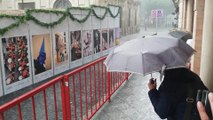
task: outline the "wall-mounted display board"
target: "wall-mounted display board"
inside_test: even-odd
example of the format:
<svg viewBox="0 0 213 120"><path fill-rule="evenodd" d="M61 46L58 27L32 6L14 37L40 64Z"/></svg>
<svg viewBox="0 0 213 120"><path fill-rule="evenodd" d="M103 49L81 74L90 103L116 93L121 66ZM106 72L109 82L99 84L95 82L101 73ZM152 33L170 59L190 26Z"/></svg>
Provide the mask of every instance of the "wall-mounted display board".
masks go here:
<svg viewBox="0 0 213 120"><path fill-rule="evenodd" d="M101 44L102 56L103 56L107 55L109 51L109 47L108 34L108 28L102 28L101 31Z"/></svg>
<svg viewBox="0 0 213 120"><path fill-rule="evenodd" d="M88 63L103 56L107 55L109 51L113 48L115 41L120 38L120 17L119 13L120 7L111 5L105 7L92 5L91 8L74 7L68 8L65 10L53 10L31 9L19 14L17 16L4 14L0 14L0 80L0 96L6 94L19 90L34 83L42 81L67 70L75 68Z"/></svg>
<svg viewBox="0 0 213 120"><path fill-rule="evenodd" d="M113 49L115 45L115 29L113 28L109 28L109 49Z"/></svg>
<svg viewBox="0 0 213 120"><path fill-rule="evenodd" d="M0 37L1 58L2 80L4 92L4 94L7 94L25 87L30 85L32 84L31 63L30 53L30 49L29 44L30 46L29 38L28 25L26 24L22 24L17 27L7 32L7 33ZM11 20L10 18L4 18L6 19L1 19L0 23L1 25L0 26L8 26L16 22L15 19Z"/></svg>
<svg viewBox="0 0 213 120"><path fill-rule="evenodd" d="M75 20L76 21L69 20L69 40L70 46L69 44L70 48L70 68L72 69L82 65L83 63L82 45L82 30L81 32L82 27L81 23L80 23ZM76 10L70 9L69 12L70 14L71 15L77 19L81 19L82 18L81 11L82 10ZM68 16L70 17L72 16Z"/></svg>
<svg viewBox="0 0 213 120"><path fill-rule="evenodd" d="M83 60L83 64L85 64L91 62L93 59L93 52L94 54L93 49L94 48L93 45L94 45L93 38L93 31L92 22L92 18L90 15L84 23L82 23L83 28L82 26L82 44ZM86 18L88 14L91 11L87 10L81 10L81 16L82 18Z"/></svg>
<svg viewBox="0 0 213 120"><path fill-rule="evenodd" d="M99 16L100 17L104 15L101 15L101 8L95 7L93 9L95 13L94 13L91 15L92 19L93 35L93 41L94 39L93 45L94 43L93 47L94 47L93 51L94 53L93 58L94 60L100 58L101 54L101 44L102 46L101 41L101 20L96 17L95 15Z"/></svg>
<svg viewBox="0 0 213 120"><path fill-rule="evenodd" d="M101 44L102 46L101 41L101 29L94 29L93 32L93 41L94 39L93 45L94 43L93 48L94 46L93 50L94 54L93 58L94 60L100 58L101 50Z"/></svg>
<svg viewBox="0 0 213 120"><path fill-rule="evenodd" d="M110 51L112 49L114 49L115 43L115 27L117 23L116 22L116 18L111 17L111 15L112 14L114 16L118 13L118 9L116 7L110 6L109 5L110 12L111 10L111 14L109 14L108 14L107 18L108 16L107 20L108 18L108 22L109 34L109 47Z"/></svg>
<svg viewBox="0 0 213 120"><path fill-rule="evenodd" d="M102 50L101 48L102 52L102 56L104 56L108 54L109 52L109 42L108 37L109 39L108 32L108 19L103 19L101 22L101 44L102 42L101 46ZM101 9L101 15L104 15L107 10L108 9ZM105 18L109 18L107 17L109 13L107 13Z"/></svg>
<svg viewBox="0 0 213 120"><path fill-rule="evenodd" d="M92 32L94 31L90 30L83 30L82 33L82 42L83 56L83 63L85 64L92 61L93 49L93 47L94 49L93 44L94 46L93 41L94 43L93 38L93 34Z"/></svg>
<svg viewBox="0 0 213 120"><path fill-rule="evenodd" d="M45 27L41 25L36 24L36 22L31 20L29 21L28 21L30 32L31 50L32 58L32 62L33 70L32 68L33 78L33 82L36 83L46 79L53 76L53 54L52 45L53 41L51 35L51 29L47 27ZM41 21L41 22L46 24L51 22L51 18L50 14L42 12L32 12L31 15L32 16L35 18L36 16L36 20Z"/></svg>
<svg viewBox="0 0 213 120"><path fill-rule="evenodd" d="M54 69L54 73L55 75L63 72L69 69L69 54L70 50L69 49L70 41L68 37L68 20L71 20L68 18L66 18L63 22L53 28L52 29L53 52ZM63 17L63 14L51 14L51 22L54 22L58 20L62 17Z"/></svg>

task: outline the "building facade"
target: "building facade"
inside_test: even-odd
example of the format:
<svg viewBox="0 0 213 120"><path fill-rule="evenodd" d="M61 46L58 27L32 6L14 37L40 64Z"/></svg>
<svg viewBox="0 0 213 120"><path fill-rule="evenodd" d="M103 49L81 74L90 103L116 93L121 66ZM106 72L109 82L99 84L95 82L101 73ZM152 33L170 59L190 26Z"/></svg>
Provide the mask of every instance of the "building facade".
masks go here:
<svg viewBox="0 0 213 120"><path fill-rule="evenodd" d="M213 73L212 75L213 67L213 63L212 65L213 57L213 53L212 55L213 47L213 19L213 13L211 12L213 9L212 5L213 1L211 0L179 0L179 28L180 29L186 30L192 33L193 37L193 41L194 45L193 45L196 51L195 55L193 57L192 66L192 70L194 71L201 76L201 78L203 81L212 92L213 89Z"/></svg>
<svg viewBox="0 0 213 120"><path fill-rule="evenodd" d="M58 8L77 7L90 7L88 6L95 4L93 5L107 6L108 4L117 5L121 7L121 20L120 18L121 33L122 35L126 35L133 34L139 32L141 22L140 21L140 0L1 0L0 3L0 10L10 10L29 9L51 9Z"/></svg>

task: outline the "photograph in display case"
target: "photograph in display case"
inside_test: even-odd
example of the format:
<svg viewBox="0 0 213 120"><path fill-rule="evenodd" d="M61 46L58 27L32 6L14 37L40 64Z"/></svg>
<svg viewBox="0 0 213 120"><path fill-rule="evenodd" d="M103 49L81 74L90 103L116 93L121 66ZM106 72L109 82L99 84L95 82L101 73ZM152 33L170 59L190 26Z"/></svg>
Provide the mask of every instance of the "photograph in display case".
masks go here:
<svg viewBox="0 0 213 120"><path fill-rule="evenodd" d="M120 43L120 39L121 37L120 32L120 28L115 28L115 45L119 45Z"/></svg>
<svg viewBox="0 0 213 120"><path fill-rule="evenodd" d="M101 33L102 37L101 38L102 45L101 48L102 46L102 51L109 49L108 48L108 34L107 29L102 29Z"/></svg>
<svg viewBox="0 0 213 120"><path fill-rule="evenodd" d="M56 32L55 35L55 53L54 51L55 55L54 53L55 65L57 67L63 65L67 63L68 63L68 54L67 49L68 51L67 47L66 32Z"/></svg>
<svg viewBox="0 0 213 120"><path fill-rule="evenodd" d="M17 36L19 37L14 37L2 38L2 46L4 65L4 74L6 79L5 80L6 85L9 85L17 82L27 78L30 76L29 67L28 50L28 42L26 36Z"/></svg>
<svg viewBox="0 0 213 120"><path fill-rule="evenodd" d="M48 70L52 69L51 58L51 47L50 34L42 34L40 35L32 35L32 47L33 57L34 69L33 73L36 75L44 72Z"/></svg>
<svg viewBox="0 0 213 120"><path fill-rule="evenodd" d="M83 57L85 57L89 56L93 54L93 42L92 31L88 30L84 30L83 32L83 36L82 37L83 43L82 48L83 46Z"/></svg>
<svg viewBox="0 0 213 120"><path fill-rule="evenodd" d="M78 31L74 31L70 32L71 42L71 61L73 61L78 60L82 58L82 53L81 46L82 48L81 39L81 32L79 29Z"/></svg>
<svg viewBox="0 0 213 120"><path fill-rule="evenodd" d="M101 50L101 35L100 30L96 29L92 31L94 32L93 33L94 47L94 54L99 53Z"/></svg>
<svg viewBox="0 0 213 120"><path fill-rule="evenodd" d="M114 29L109 29L109 48L115 47L114 46L115 42L114 33Z"/></svg>

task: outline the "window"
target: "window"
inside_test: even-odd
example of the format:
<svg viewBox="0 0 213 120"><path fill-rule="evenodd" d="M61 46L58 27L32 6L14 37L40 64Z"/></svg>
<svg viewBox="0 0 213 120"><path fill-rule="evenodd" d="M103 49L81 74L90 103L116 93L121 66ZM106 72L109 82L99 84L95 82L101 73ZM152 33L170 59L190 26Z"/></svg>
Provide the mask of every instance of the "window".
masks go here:
<svg viewBox="0 0 213 120"><path fill-rule="evenodd" d="M28 9L35 9L35 3L33 2L29 2L27 3L18 3L18 8L21 9L25 10Z"/></svg>
<svg viewBox="0 0 213 120"><path fill-rule="evenodd" d="M53 8L67 8L72 6L72 5L69 0L56 0L54 3Z"/></svg>

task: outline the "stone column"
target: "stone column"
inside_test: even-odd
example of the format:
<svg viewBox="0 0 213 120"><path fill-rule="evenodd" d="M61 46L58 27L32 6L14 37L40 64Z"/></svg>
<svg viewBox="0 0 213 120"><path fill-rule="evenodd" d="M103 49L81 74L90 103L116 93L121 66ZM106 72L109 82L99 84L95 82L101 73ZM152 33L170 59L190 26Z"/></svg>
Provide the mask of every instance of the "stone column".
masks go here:
<svg viewBox="0 0 213 120"><path fill-rule="evenodd" d="M213 13L213 9L212 4L213 6L213 0L205 0L204 17L203 37L201 60L201 72L200 74L202 79L207 86L212 92L213 90L213 52L212 54L213 48Z"/></svg>
<svg viewBox="0 0 213 120"><path fill-rule="evenodd" d="M186 28L186 1L188 0L183 0L183 12L182 25L182 29L185 30Z"/></svg>
<svg viewBox="0 0 213 120"><path fill-rule="evenodd" d="M204 12L204 8L205 0L195 0L194 3L194 17L193 38L194 42L193 40L194 45L193 47L195 48L196 52L193 57L195 59L191 59L193 60L192 65L192 70L198 74L200 74L200 69L201 53L202 40L203 32L203 24Z"/></svg>
<svg viewBox="0 0 213 120"><path fill-rule="evenodd" d="M178 24L178 28L181 29L183 28L183 21L184 17L183 13L184 9L184 5L183 2L184 4L183 0L180 0L179 5L179 15L178 19L179 17Z"/></svg>
<svg viewBox="0 0 213 120"><path fill-rule="evenodd" d="M186 17L187 15L186 20L186 29L187 31L192 33L192 31L193 25L192 27L193 23L193 8L194 4L193 6L193 0L187 0L187 6L186 11L187 9L186 13Z"/></svg>

